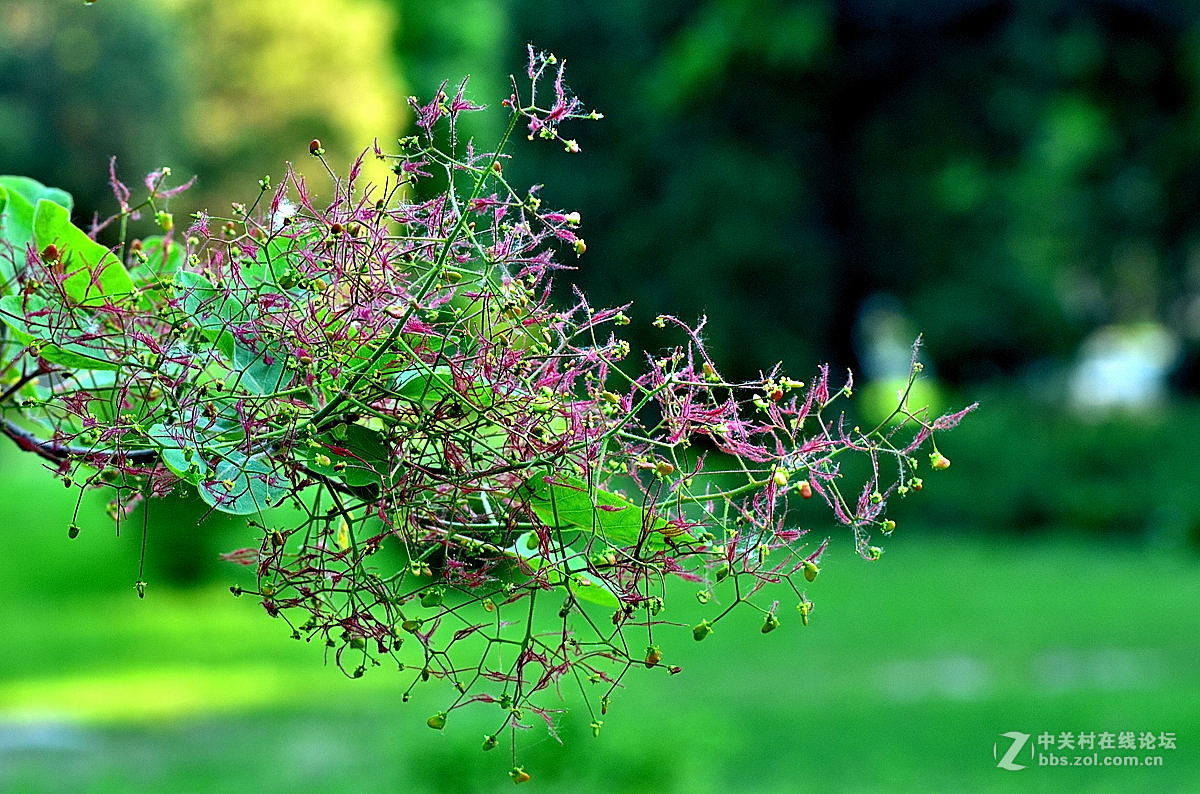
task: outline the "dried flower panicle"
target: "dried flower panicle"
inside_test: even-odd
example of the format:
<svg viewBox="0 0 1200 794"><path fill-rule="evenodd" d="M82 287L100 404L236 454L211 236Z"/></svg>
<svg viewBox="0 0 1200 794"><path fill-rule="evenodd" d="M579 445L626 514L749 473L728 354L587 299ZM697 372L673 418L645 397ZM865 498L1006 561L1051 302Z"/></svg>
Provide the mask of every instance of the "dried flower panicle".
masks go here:
<svg viewBox="0 0 1200 794"><path fill-rule="evenodd" d="M660 316L666 347L639 362L619 333L631 307L594 308L579 291L564 307L550 299L561 252L582 253L580 214L546 207L537 190L517 190L504 175L506 138L491 152L436 135L479 107L466 98L466 82L416 107L419 134L373 153L391 164L394 177L382 185L359 185L360 158L323 199L293 172L260 182L262 199L222 217L198 212L185 232L159 218L172 195L157 173L142 204L111 174L123 218L139 211L160 219L163 236L118 251L123 258L78 280L68 250L13 252L15 289L0 301L0 315L12 330L2 343L4 432L74 485L112 489L118 520L145 498L190 486L215 510L247 516L262 542L227 556L257 572L256 598L299 639L326 644L332 661L353 678L384 664L410 677L409 690L437 680L449 684L450 699L428 724L442 730L459 707L482 703L497 708L495 738L540 718L553 732L560 685L579 686L590 710L605 711L622 677L633 666L679 672L669 661L681 634L672 604L682 585L715 609L692 633L705 639L735 607L761 611L764 634L780 626L779 600L793 600L805 625L813 608L807 592L834 537L820 530L830 513L865 559L879 558L874 539L897 528L884 514L889 499L921 489L918 450L972 409L933 419L901 402L890 421L866 431L848 424L838 405L853 387L833 384L827 366L803 383L777 369L752 382L729 382L704 349L703 325ZM564 86L562 61L530 49L527 93L512 90L510 127L576 149L560 130L568 120L595 118ZM841 464L847 456L866 460L867 477L848 488ZM446 189L426 198L417 187L436 175Z"/></svg>

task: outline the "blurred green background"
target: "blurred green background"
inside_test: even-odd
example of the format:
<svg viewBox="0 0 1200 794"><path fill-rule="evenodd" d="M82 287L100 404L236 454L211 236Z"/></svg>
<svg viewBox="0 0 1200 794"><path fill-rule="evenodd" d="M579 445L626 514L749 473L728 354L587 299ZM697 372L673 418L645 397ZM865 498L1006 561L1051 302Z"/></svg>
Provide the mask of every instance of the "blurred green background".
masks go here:
<svg viewBox="0 0 1200 794"><path fill-rule="evenodd" d="M409 131L404 98L471 73L474 100L496 105L529 40L567 58L570 86L607 119L575 129L583 155L518 141L516 179L546 183L545 200L582 212L589 253L573 278L599 303L636 302L632 341L652 350L664 343L649 325L657 313L709 317L708 342L733 373L749 377L783 359L798 378L822 360L857 371L864 415L882 412L903 374L912 337L926 335L926 398L941 409L978 399L984 407L944 442L954 466L896 512L901 526L878 565L861 562L839 536L811 593L818 607L808 628L793 619L766 638L750 623L723 629L700 646L683 633L664 650L685 673L665 680L633 674L596 740L579 710L561 718L565 747L535 730L521 753L539 791L726 791L1193 790L1200 773L1200 358L1200 14L1193 3L942 0L683 0L553 3L528 0L102 0L98 3L0 0L0 173L23 173L74 192L83 217L112 211L105 180L111 154L129 179L163 164L200 177L188 210L253 198L257 179L291 159L308 168L307 140L319 136L335 162ZM508 758L476 750L491 714L457 713L443 734L422 725L442 701L431 692L406 705L385 673L350 682L226 587L244 575L216 555L257 541L234 521L207 520L187 501L156 504L150 518L146 600L134 597L140 532L114 536L98 497L83 502L80 539L65 538L75 501L33 459L0 448L0 487L10 548L0 559L0 789L15 791L260 791L290 786L324 791L482 791L507 788ZM1002 732L1127 731L1175 732L1162 768L997 769L992 750ZM499 133L497 116L471 122L483 141Z"/></svg>

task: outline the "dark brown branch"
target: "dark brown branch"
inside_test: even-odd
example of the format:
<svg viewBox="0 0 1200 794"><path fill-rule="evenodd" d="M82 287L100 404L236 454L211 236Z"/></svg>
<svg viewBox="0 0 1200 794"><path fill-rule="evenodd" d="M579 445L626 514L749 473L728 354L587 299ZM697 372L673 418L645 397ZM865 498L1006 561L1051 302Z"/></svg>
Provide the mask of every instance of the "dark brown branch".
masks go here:
<svg viewBox="0 0 1200 794"><path fill-rule="evenodd" d="M26 385L45 372L39 368L33 372L23 375L17 382L0 394L0 404L6 401Z"/></svg>
<svg viewBox="0 0 1200 794"><path fill-rule="evenodd" d="M373 485L361 486L354 486L346 484L335 479L321 474L306 467L301 467L304 474L312 479L336 492L369 502L376 500L379 496L379 488Z"/></svg>
<svg viewBox="0 0 1200 794"><path fill-rule="evenodd" d="M11 439L22 451L31 452L51 462L61 463L72 458L107 459L113 461L144 461L156 459L160 454L158 450L148 449L125 452L103 452L87 447L64 445L38 439L32 432L22 429L10 420L5 419L0 427L0 432Z"/></svg>
<svg viewBox="0 0 1200 794"><path fill-rule="evenodd" d="M74 458L81 458L94 462L101 460L108 462L146 461L157 460L162 453L155 449L146 449L127 452L102 452L86 447L63 445L39 439L32 433L19 427L10 420L3 420L0 431L14 442L19 449L35 454L48 461L59 464ZM303 467L305 475L339 493L368 501L378 498L378 488L374 486L352 486Z"/></svg>

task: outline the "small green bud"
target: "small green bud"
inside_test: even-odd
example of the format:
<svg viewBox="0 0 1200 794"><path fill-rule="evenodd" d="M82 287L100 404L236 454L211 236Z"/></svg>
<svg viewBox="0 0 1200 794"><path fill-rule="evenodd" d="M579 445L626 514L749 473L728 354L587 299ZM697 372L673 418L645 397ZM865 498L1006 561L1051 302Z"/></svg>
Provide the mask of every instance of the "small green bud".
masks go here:
<svg viewBox="0 0 1200 794"><path fill-rule="evenodd" d="M711 634L713 630L711 623L706 619L693 627L693 636L696 641L701 641Z"/></svg>
<svg viewBox="0 0 1200 794"><path fill-rule="evenodd" d="M437 730L443 730L445 726L447 718L446 712L439 712L427 718L427 725L431 728Z"/></svg>
<svg viewBox="0 0 1200 794"><path fill-rule="evenodd" d="M767 614L764 624L761 628L761 633L767 634L779 627L780 621L773 611Z"/></svg>
<svg viewBox="0 0 1200 794"><path fill-rule="evenodd" d="M498 747L498 738L494 735L486 735L483 740L482 745L482 751L488 751Z"/></svg>

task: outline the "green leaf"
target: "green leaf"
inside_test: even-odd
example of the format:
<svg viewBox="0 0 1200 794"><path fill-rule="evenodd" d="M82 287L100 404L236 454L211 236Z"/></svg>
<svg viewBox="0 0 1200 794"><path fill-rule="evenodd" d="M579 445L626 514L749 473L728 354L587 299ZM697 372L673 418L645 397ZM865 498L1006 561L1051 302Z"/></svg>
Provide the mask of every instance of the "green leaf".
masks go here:
<svg viewBox="0 0 1200 794"><path fill-rule="evenodd" d="M0 186L4 200L3 213L0 217L0 237L12 247L12 256L21 258L15 259L17 272L24 268L24 251L33 238L33 225L34 209L23 196Z"/></svg>
<svg viewBox="0 0 1200 794"><path fill-rule="evenodd" d="M33 241L34 207L43 198L56 202L69 210L72 204L71 197L63 191L53 188L47 188L34 180L23 177L0 176L0 294L7 292L7 285L25 268L25 253L28 246Z"/></svg>
<svg viewBox="0 0 1200 794"><path fill-rule="evenodd" d="M91 369L78 369L71 373L72 377L58 376L51 385L45 385L39 380L36 391L40 399L48 399L54 395L61 395L81 391L91 392L109 390L116 387L118 381L119 373L114 370L103 371Z"/></svg>
<svg viewBox="0 0 1200 794"><path fill-rule="evenodd" d="M299 457L307 461L308 467L321 475L340 480L350 486L380 485L390 466L390 457L388 448L381 433L356 424L337 429L345 434L340 436L334 430L318 436L316 440L320 446L304 448L298 452Z"/></svg>
<svg viewBox="0 0 1200 794"><path fill-rule="evenodd" d="M158 444L162 451L162 461L171 471L181 478L194 484L199 484L209 472L209 467L203 458L199 446L188 439L188 433L175 425L154 424L147 432L148 438Z"/></svg>
<svg viewBox="0 0 1200 794"><path fill-rule="evenodd" d="M587 566L583 555L566 546L561 551L552 548L548 555L541 552L536 532L526 532L507 550L519 556L531 569L540 570L546 567L545 578L553 584L562 584L565 578L567 589L579 599L614 609L620 608L619 598L609 585L596 575L587 571Z"/></svg>
<svg viewBox="0 0 1200 794"><path fill-rule="evenodd" d="M279 235L269 238L257 251L253 261L242 265L240 272L243 281L250 287L265 285L283 292L293 290L302 270L304 260L299 251L313 248L320 240L321 234L315 230L302 234L296 238L284 235Z"/></svg>
<svg viewBox="0 0 1200 794"><path fill-rule="evenodd" d="M152 283L163 277L171 277L182 269L185 259L185 247L180 243L169 240L162 236L155 236L143 239L141 252L144 259L133 266L131 276L135 283L141 286Z"/></svg>
<svg viewBox="0 0 1200 794"><path fill-rule="evenodd" d="M403 371L396 376L394 383L400 395L412 401L430 405L451 399L462 403L473 409L486 409L494 403L494 392L484 383L472 382L463 393L455 390L452 370L446 366L438 366L431 370L414 368Z"/></svg>
<svg viewBox="0 0 1200 794"><path fill-rule="evenodd" d="M621 603L614 591L603 581L594 575L586 572L575 572L570 575L568 588L577 598L614 609L620 608Z"/></svg>
<svg viewBox="0 0 1200 794"><path fill-rule="evenodd" d="M25 265L25 253L32 236L32 208L20 194L11 193L4 187L0 185L0 295L6 294Z"/></svg>
<svg viewBox="0 0 1200 794"><path fill-rule="evenodd" d="M235 296L226 290L219 290L205 277L197 273L185 271L177 274L175 281L175 292L181 300L182 308L196 327L200 329L211 339L218 339L230 326L246 322L250 317L247 307Z"/></svg>
<svg viewBox="0 0 1200 794"><path fill-rule="evenodd" d="M666 536L670 535L677 543L694 540L689 534L675 531L668 522L619 495L599 489L590 488L581 478L570 476L554 476L549 484L544 475L539 474L527 480L519 492L541 520L551 527L558 528L576 527L603 537L612 546L633 546L639 544L646 529L643 547L654 550L667 548Z"/></svg>
<svg viewBox="0 0 1200 794"><path fill-rule="evenodd" d="M35 243L38 249L43 250L51 244L59 250L59 261L66 275L62 286L67 297L74 303L81 306L99 306L108 301L116 301L132 292L134 285L128 272L115 255L105 247L88 237L83 231L71 224L69 210L52 200L43 198L36 205L33 223Z"/></svg>
<svg viewBox="0 0 1200 794"><path fill-rule="evenodd" d="M39 297L10 295L0 298L0 319L12 330L14 338L24 344L34 343L37 348L37 354L46 361L74 369L119 370L122 365L107 358L102 350L79 343L61 341L63 327L79 328L86 318L75 317L65 320L54 310L37 317L28 316L50 309L50 303ZM56 345L53 340L59 340Z"/></svg>
<svg viewBox="0 0 1200 794"><path fill-rule="evenodd" d="M239 385L251 394L262 395L273 394L281 390L290 378L287 377L285 356L262 343L263 351L260 353L235 340L233 347L233 368L238 373L237 378Z"/></svg>
<svg viewBox="0 0 1200 794"><path fill-rule="evenodd" d="M248 515L275 507L282 499L287 491L285 479L274 474L261 455L250 457L240 452L234 452L227 455L217 466L212 480L203 481L197 489L204 501L219 511L236 515Z"/></svg>
<svg viewBox="0 0 1200 794"><path fill-rule="evenodd" d="M32 209L42 199L50 200L69 211L73 208L73 200L69 193L58 188L48 187L33 179L21 176L0 176L0 187L5 188L10 194L18 194L31 208L30 217L32 217Z"/></svg>
<svg viewBox="0 0 1200 794"><path fill-rule="evenodd" d="M6 232L8 227L7 218L8 194L6 188L0 185L0 296L5 295L14 281L17 270L16 263L21 248L12 244L7 238Z"/></svg>

